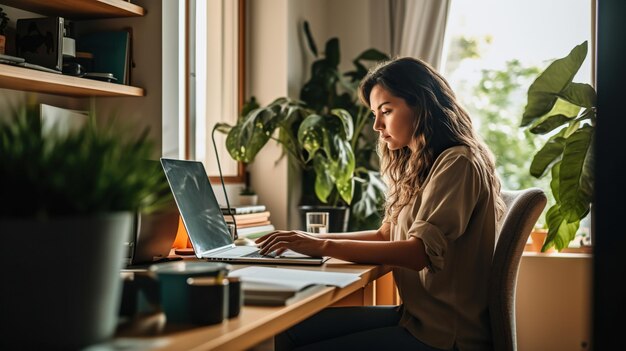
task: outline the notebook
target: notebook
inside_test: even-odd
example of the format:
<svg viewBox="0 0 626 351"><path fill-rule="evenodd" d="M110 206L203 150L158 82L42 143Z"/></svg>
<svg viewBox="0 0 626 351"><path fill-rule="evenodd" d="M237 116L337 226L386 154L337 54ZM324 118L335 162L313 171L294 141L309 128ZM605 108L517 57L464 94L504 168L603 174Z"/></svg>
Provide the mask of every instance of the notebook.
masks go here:
<svg viewBox="0 0 626 351"><path fill-rule="evenodd" d="M161 163L178 207L183 222L194 250L195 255L199 258L215 261L226 261L232 263L257 263L319 265L326 261L329 257L312 257L288 251L278 257L260 255L257 246L235 246L234 242L213 191L202 162L161 158Z"/></svg>

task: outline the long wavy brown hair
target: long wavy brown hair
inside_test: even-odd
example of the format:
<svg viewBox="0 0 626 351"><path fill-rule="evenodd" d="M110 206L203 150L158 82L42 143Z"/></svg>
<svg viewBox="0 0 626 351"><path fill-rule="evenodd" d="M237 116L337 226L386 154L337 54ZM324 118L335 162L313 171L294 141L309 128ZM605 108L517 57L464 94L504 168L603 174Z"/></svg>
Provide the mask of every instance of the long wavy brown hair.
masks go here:
<svg viewBox="0 0 626 351"><path fill-rule="evenodd" d="M381 172L388 185L388 191L385 207L385 217L396 223L400 210L409 203L421 189L437 157L446 149L453 146L464 145L470 148L481 176L492 191L496 206L496 218L500 219L506 207L500 196L501 184L495 170L495 161L492 153L476 134L473 128L470 116L457 101L455 95L446 80L427 63L415 58L404 57L383 62L372 68L361 82L359 88L359 97L366 106L370 106L370 92L377 85L393 95L403 99L414 112L414 126L414 136L417 147L415 153L407 146L397 150L390 150L381 139L378 145L378 152L381 158Z"/></svg>

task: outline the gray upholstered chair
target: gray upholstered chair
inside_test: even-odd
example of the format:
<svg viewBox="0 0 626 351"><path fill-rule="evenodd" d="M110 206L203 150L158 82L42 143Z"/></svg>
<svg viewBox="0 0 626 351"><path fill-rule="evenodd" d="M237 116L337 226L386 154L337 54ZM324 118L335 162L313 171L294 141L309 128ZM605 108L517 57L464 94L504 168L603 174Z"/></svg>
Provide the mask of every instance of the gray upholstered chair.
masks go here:
<svg viewBox="0 0 626 351"><path fill-rule="evenodd" d="M547 200L543 191L538 188L531 188L518 191L503 191L502 196L507 208L504 220L497 241L492 264L489 291L489 310L495 351L513 351L517 350L515 311L515 293L518 270L522 253L530 233L546 204Z"/></svg>

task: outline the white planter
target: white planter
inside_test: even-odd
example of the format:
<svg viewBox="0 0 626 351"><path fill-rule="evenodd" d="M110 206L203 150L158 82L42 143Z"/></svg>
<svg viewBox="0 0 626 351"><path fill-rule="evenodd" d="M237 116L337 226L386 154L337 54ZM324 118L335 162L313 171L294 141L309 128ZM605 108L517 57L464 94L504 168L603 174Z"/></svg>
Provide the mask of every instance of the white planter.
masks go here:
<svg viewBox="0 0 626 351"><path fill-rule="evenodd" d="M122 283L120 275L124 253L124 241L128 239L132 226L133 215L129 211L85 217L67 217L44 221L29 219L0 219L0 232L12 242L2 254L3 282L0 288L0 322L2 326L2 337L0 341L0 349L81 349L88 345L101 342L113 336L118 322Z"/></svg>
<svg viewBox="0 0 626 351"><path fill-rule="evenodd" d="M238 202L239 205L257 205L258 201L258 195L239 195Z"/></svg>

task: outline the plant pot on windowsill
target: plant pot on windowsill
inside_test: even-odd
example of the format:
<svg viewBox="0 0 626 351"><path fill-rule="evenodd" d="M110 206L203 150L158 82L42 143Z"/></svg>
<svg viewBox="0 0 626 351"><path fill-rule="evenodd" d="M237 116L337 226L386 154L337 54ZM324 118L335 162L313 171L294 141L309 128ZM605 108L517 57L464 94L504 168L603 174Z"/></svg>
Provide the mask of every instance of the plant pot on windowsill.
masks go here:
<svg viewBox="0 0 626 351"><path fill-rule="evenodd" d="M543 228L535 228L530 234L531 242L530 247L533 252L542 252L541 250L547 238L548 230ZM552 247L545 251L545 253L557 252L556 250Z"/></svg>

